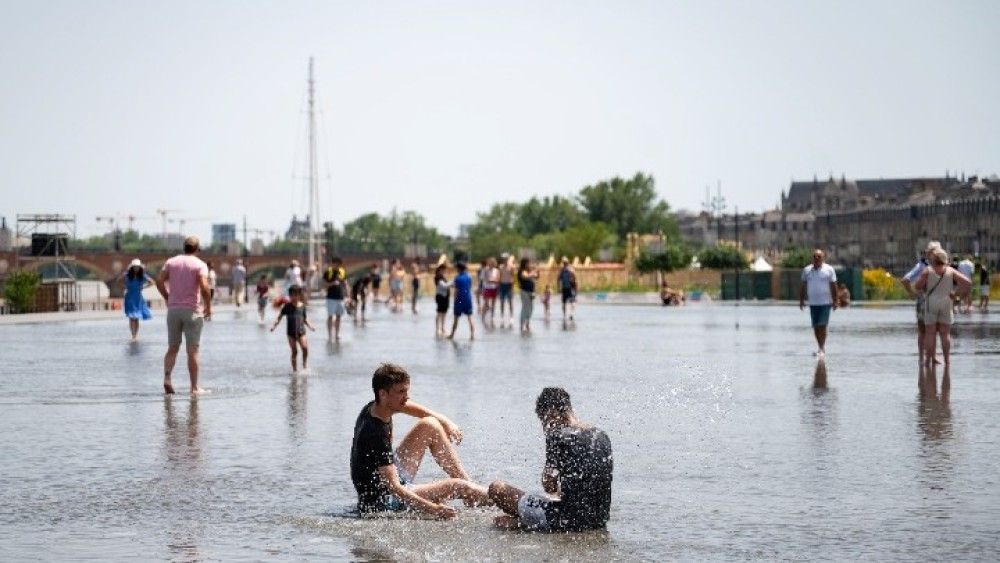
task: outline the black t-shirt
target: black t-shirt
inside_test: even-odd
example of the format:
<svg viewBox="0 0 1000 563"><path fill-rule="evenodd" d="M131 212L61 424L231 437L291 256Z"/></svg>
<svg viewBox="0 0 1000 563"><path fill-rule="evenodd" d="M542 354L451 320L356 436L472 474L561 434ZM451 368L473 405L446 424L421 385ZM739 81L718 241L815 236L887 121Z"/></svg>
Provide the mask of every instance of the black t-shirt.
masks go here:
<svg viewBox="0 0 1000 563"><path fill-rule="evenodd" d="M979 283L981 285L990 285L989 273L984 266L980 271L979 278L980 276Z"/></svg>
<svg viewBox="0 0 1000 563"><path fill-rule="evenodd" d="M281 310L281 314L286 315L286 334L289 336L297 337L305 334L306 306L297 307L294 303L289 302L284 305Z"/></svg>
<svg viewBox="0 0 1000 563"><path fill-rule="evenodd" d="M518 280L520 288L522 292L534 293L535 289L535 279L532 277L525 276L523 271L519 270L518 273Z"/></svg>
<svg viewBox="0 0 1000 563"><path fill-rule="evenodd" d="M346 282L336 274L335 270L331 267L326 270L323 277L326 282L332 284L327 289L326 299L343 300L344 298L344 287Z"/></svg>
<svg viewBox="0 0 1000 563"><path fill-rule="evenodd" d="M564 427L546 435L546 466L555 470L560 490L560 501L551 503L547 506L546 517L549 524L554 530L581 530L603 528L609 518L613 464L612 448L608 436L602 431L593 427L586 428Z"/></svg>
<svg viewBox="0 0 1000 563"><path fill-rule="evenodd" d="M368 285L371 280L370 276L362 276L353 283L351 290L352 299L357 300L362 300L366 295Z"/></svg>
<svg viewBox="0 0 1000 563"><path fill-rule="evenodd" d="M355 424L350 463L352 480L358 495L358 508L360 512L386 511L386 498L391 493L378 472L378 468L395 463L392 447L392 421L384 422L370 413L370 409L375 401L371 401L362 409Z"/></svg>

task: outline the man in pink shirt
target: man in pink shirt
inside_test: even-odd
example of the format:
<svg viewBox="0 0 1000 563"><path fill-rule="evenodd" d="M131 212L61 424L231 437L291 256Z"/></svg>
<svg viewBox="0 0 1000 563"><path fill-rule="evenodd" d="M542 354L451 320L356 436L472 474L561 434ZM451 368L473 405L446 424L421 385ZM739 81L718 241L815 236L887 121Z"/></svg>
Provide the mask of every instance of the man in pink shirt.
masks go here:
<svg viewBox="0 0 1000 563"><path fill-rule="evenodd" d="M175 393L171 381L171 376L181 344L182 336L186 344L188 370L190 377L191 393L196 394L206 392L198 384L200 337L204 321L211 318L211 302L207 265L194 255L200 250L200 242L197 236L188 236L184 242L184 254L175 256L165 262L156 280L156 287L167 303L168 348L164 358L164 391L169 394Z"/></svg>

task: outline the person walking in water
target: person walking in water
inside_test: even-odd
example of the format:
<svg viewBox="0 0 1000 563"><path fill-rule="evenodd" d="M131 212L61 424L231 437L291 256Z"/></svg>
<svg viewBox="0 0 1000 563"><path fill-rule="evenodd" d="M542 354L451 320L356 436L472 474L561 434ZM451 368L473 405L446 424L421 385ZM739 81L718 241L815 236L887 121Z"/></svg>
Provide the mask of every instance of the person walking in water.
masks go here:
<svg viewBox="0 0 1000 563"><path fill-rule="evenodd" d="M232 283L231 290L236 307L240 307L242 302L245 300L247 272L242 260L237 258L236 263L232 271Z"/></svg>
<svg viewBox="0 0 1000 563"><path fill-rule="evenodd" d="M378 303L381 280L382 277L379 264L377 263L373 263L370 268L369 273L370 285L371 283L372 299L373 305Z"/></svg>
<svg viewBox="0 0 1000 563"><path fill-rule="evenodd" d="M561 269L558 275L558 282L561 294L562 303L563 321L565 322L568 314L569 322L574 320L577 286L577 282L575 273L571 267L567 257L563 257L561 261Z"/></svg>
<svg viewBox="0 0 1000 563"><path fill-rule="evenodd" d="M409 399L410 377L404 368L387 362L375 370L372 377L372 387L375 398L362 408L355 423L350 458L351 479L358 496L358 510L364 514L392 512L410 509L444 519L454 518L458 512L446 502L460 498L469 506L490 504L485 487L472 482L459 457L454 445L461 443L462 431L449 418ZM426 453L430 453L437 465L447 474L448 478L423 484L413 483ZM393 450L393 419L394 414L406 414L418 420Z"/></svg>
<svg viewBox="0 0 1000 563"><path fill-rule="evenodd" d="M267 276L262 274L257 282L255 290L257 301L259 320L260 325L265 324L265 313L268 302L268 297L270 289L270 286L267 281Z"/></svg>
<svg viewBox="0 0 1000 563"><path fill-rule="evenodd" d="M422 266L419 258L415 258L411 264L411 273L412 277L411 282L411 309L413 314L417 314L417 301L419 296L420 282L419 276L422 270Z"/></svg>
<svg viewBox="0 0 1000 563"><path fill-rule="evenodd" d="M500 277L496 259L492 257L487 259L484 275L482 302L481 314L483 325L492 327L494 325L496 304L498 293ZM487 323L487 314L489 314L489 323Z"/></svg>
<svg viewBox="0 0 1000 563"><path fill-rule="evenodd" d="M451 284L444 275L446 268L445 264L441 264L436 267L434 278L435 292L436 313L435 328L436 336L443 337L447 335L445 326L447 313L449 306L449 296Z"/></svg>
<svg viewBox="0 0 1000 563"><path fill-rule="evenodd" d="M131 334L131 342L137 342L140 320L150 320L152 315L148 305L142 294L143 289L153 284L153 280L146 274L144 266L139 259L133 259L125 275L124 313L129 320L129 326Z"/></svg>
<svg viewBox="0 0 1000 563"><path fill-rule="evenodd" d="M980 293L980 299L978 307L982 313L987 313L988 309L990 294L990 286L991 288L989 272L982 263L977 263L975 267L975 274L978 278L979 289Z"/></svg>
<svg viewBox="0 0 1000 563"><path fill-rule="evenodd" d="M217 275L212 261L207 261L206 263L208 270L208 279L210 298L212 303L215 304L216 291L217 287Z"/></svg>
<svg viewBox="0 0 1000 563"><path fill-rule="evenodd" d="M965 258L958 263L957 270L965 277L972 281L975 269L975 266L971 256L966 255ZM972 294L970 290L962 299L960 303L959 312L966 314L971 314L972 304Z"/></svg>
<svg viewBox="0 0 1000 563"><path fill-rule="evenodd" d="M354 324L360 323L363 327L366 321L366 315L367 289L370 283L373 283L373 278L371 273L360 277L351 285L351 299L354 310ZM377 300L373 299L373 305Z"/></svg>
<svg viewBox="0 0 1000 563"><path fill-rule="evenodd" d="M269 331L274 331L283 318L287 318L286 334L290 350L290 358L293 374L298 372L297 357L300 347L302 352L302 362L303 372L308 372L308 344L306 336L306 328L315 331L314 327L307 319L307 308L303 300L303 289L298 286L291 286L289 290L289 302L283 305L279 315Z"/></svg>
<svg viewBox="0 0 1000 563"><path fill-rule="evenodd" d="M211 319L212 304L208 280L208 266L195 255L200 249L200 240L195 236L189 236L184 241L183 254L172 257L165 262L156 280L156 288L167 303L167 323L168 347L164 359L164 391L168 394L174 393L171 377L183 336L186 348L191 394L198 394L207 391L198 385L199 369L200 340L204 322Z"/></svg>
<svg viewBox="0 0 1000 563"><path fill-rule="evenodd" d="M501 254L498 270L498 296L500 303L501 329L505 326L512 326L513 318L513 297L514 277L515 273L512 262L513 258L506 252Z"/></svg>
<svg viewBox="0 0 1000 563"><path fill-rule="evenodd" d="M466 263L459 261L456 266L458 273L453 281L454 291L454 303L453 307L454 317L453 325L448 338L453 339L461 316L467 316L470 330L470 340L474 340L474 336L475 330L473 316L472 277L468 274Z"/></svg>
<svg viewBox="0 0 1000 563"><path fill-rule="evenodd" d="M536 282L539 276L539 272L533 268L529 258L522 258L517 272L517 276L521 299L520 328L521 332L530 332L530 321L533 311L533 302L535 295Z"/></svg>
<svg viewBox="0 0 1000 563"><path fill-rule="evenodd" d="M821 358L825 355L825 345L827 334L827 328L831 310L837 309L837 303L835 298L837 294L836 281L836 273L830 265L824 263L824 251L815 248L812 255L812 264L804 268L801 277L799 296L800 311L805 307L807 297L810 310L811 320L818 349L816 355Z"/></svg>
<svg viewBox="0 0 1000 563"><path fill-rule="evenodd" d="M494 481L488 488L489 498L506 514L495 519L495 524L503 529L522 528L546 532L587 530L604 528L610 516L613 470L613 454L610 440L605 432L579 420L574 412L568 392L563 388L549 387L543 389L536 402L535 412L541 422L545 438L545 464L542 476L542 486L546 495L529 494L503 481Z"/></svg>
<svg viewBox="0 0 1000 563"><path fill-rule="evenodd" d="M925 299L924 292L916 290L914 285L928 265L933 251L942 247L938 241L930 241L927 246L924 254L910 270L901 280L902 285L911 298L915 300L915 305L917 328L917 335L918 355L920 363L924 361L924 348L926 327L924 317L926 308L924 303Z"/></svg>
<svg viewBox="0 0 1000 563"><path fill-rule="evenodd" d="M328 342L340 341L340 329L342 316L345 312L344 300L349 290L342 265L342 260L338 257L332 257L330 266L323 273L323 279L326 292L326 298Z"/></svg>
<svg viewBox="0 0 1000 563"><path fill-rule="evenodd" d="M925 353L925 365L930 366L934 357L937 335L940 335L944 364L950 365L950 330L953 320L953 304L956 298L963 298L971 289L971 281L956 269L948 265L948 253L940 247L931 252L929 265L921 274L915 285L917 289L926 292L924 320L926 326L924 347Z"/></svg>

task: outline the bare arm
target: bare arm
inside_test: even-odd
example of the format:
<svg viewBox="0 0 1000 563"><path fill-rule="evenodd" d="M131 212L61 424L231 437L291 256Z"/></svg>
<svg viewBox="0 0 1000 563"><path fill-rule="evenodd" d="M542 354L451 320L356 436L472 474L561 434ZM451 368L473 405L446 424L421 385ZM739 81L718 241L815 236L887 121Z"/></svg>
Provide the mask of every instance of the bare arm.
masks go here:
<svg viewBox="0 0 1000 563"><path fill-rule="evenodd" d="M954 278L958 291L956 291L957 295L964 296L968 294L971 290L971 280L961 273L954 269Z"/></svg>
<svg viewBox="0 0 1000 563"><path fill-rule="evenodd" d="M399 479L396 467L391 464L378 467L379 476L389 489L391 493L411 507L415 508L425 513L433 515L440 518L449 519L455 517L457 513L455 509L449 506L442 504L437 504L419 496L410 490L403 486Z"/></svg>
<svg viewBox="0 0 1000 563"><path fill-rule="evenodd" d="M805 301L806 295L806 283L801 281L799 292L799 304L800 310L804 308Z"/></svg>
<svg viewBox="0 0 1000 563"><path fill-rule="evenodd" d="M417 418L433 417L441 423L446 433L453 442L457 444L461 443L462 437L462 433L461 429L445 416L413 401L407 401L401 412L410 416Z"/></svg>
<svg viewBox="0 0 1000 563"><path fill-rule="evenodd" d="M915 299L918 297L918 293L915 290L912 283L904 277L901 281L901 284L911 299Z"/></svg>
<svg viewBox="0 0 1000 563"><path fill-rule="evenodd" d="M204 304L204 317L207 321L211 316L211 295L209 283L207 274L199 277L199 283L202 300Z"/></svg>
<svg viewBox="0 0 1000 563"><path fill-rule="evenodd" d="M831 281L830 284L830 288L832 300L832 309L835 310L838 308L838 290L837 286L835 282Z"/></svg>
<svg viewBox="0 0 1000 563"><path fill-rule="evenodd" d="M915 288L919 291L923 291L926 287L929 269L925 269L920 275L915 284Z"/></svg>
<svg viewBox="0 0 1000 563"><path fill-rule="evenodd" d="M158 275L155 282L156 288L163 298L165 302L168 301L168 292L166 286L169 276L167 269L162 269Z"/></svg>

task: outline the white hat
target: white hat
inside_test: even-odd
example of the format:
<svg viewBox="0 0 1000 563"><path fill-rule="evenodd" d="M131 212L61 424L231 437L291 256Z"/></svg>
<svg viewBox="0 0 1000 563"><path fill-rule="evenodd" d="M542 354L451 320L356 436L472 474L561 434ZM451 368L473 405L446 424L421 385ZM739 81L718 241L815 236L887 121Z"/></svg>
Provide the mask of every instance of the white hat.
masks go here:
<svg viewBox="0 0 1000 563"><path fill-rule="evenodd" d="M925 252L929 252L936 249L942 248L940 242L936 241L930 241L927 246Z"/></svg>
<svg viewBox="0 0 1000 563"><path fill-rule="evenodd" d="M129 267L129 268L136 267L143 267L141 260L137 258L135 258L130 262Z"/></svg>

